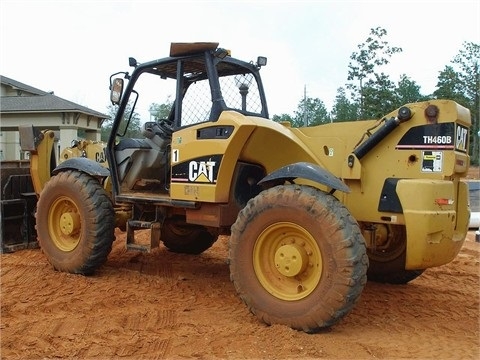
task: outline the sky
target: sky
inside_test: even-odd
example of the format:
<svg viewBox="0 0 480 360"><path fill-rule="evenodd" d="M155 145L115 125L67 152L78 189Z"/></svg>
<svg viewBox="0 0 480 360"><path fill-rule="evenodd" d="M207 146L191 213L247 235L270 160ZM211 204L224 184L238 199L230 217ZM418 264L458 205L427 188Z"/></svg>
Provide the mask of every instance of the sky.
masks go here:
<svg viewBox="0 0 480 360"><path fill-rule="evenodd" d="M392 46L401 47L403 52L392 57L390 63L383 70L397 83L403 73L419 85L422 94L431 94L435 89L439 73L449 64L462 48L464 41L480 44L480 0L436 1L415 0L389 1L319 1L270 1L266 0L246 1L159 1L133 0L129 1L79 0L0 0L0 74L45 91L54 91L55 95L103 113L108 113L110 75L119 71L130 71L127 57L135 57L139 62L168 57L171 42L219 42L221 47L231 50L232 56L248 61L254 61L259 56L267 56L268 64L261 71L266 92L270 115L293 114L304 95L322 100L330 111L338 89L346 84L350 57L367 38L372 28L381 27L387 31L386 41Z"/></svg>

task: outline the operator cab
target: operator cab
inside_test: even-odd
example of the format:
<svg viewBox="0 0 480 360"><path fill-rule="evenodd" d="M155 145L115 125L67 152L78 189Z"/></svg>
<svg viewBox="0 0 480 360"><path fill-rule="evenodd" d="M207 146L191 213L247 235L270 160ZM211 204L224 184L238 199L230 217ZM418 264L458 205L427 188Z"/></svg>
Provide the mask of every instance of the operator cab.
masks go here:
<svg viewBox="0 0 480 360"><path fill-rule="evenodd" d="M107 151L109 163L117 171L112 171L112 182L114 193L119 194L144 192L158 195L160 193L168 194L170 179L170 147L173 131L207 122L216 122L223 111L232 110L244 115L268 118L268 112L263 88L259 73L260 67L266 65L266 58L259 57L256 64L245 62L232 58L229 51L219 48L217 43L172 43L169 57L140 64L133 58L129 58L130 65L134 67L132 74L120 73L111 76L111 99L113 105L118 105L118 111L114 120ZM119 74L124 74L123 78L112 78ZM137 131L143 122L143 132ZM124 80L128 81L124 90Z"/></svg>

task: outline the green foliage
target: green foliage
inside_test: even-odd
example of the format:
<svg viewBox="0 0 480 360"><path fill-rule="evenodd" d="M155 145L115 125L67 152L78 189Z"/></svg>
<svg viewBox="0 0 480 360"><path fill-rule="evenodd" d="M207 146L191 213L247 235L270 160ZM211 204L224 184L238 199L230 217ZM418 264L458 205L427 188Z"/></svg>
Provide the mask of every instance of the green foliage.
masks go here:
<svg viewBox="0 0 480 360"><path fill-rule="evenodd" d="M288 122L291 124L293 124L293 118L288 114L282 114L280 115L273 115L272 120L276 122Z"/></svg>
<svg viewBox="0 0 480 360"><path fill-rule="evenodd" d="M113 121L112 111L114 114L116 110L114 110L112 105L109 105L107 109L108 109L109 118L105 119L102 124L101 127L101 140L107 142L110 135L112 127Z"/></svg>
<svg viewBox="0 0 480 360"><path fill-rule="evenodd" d="M358 51L351 54L348 70L348 83L343 87L338 88L330 116L321 99L307 98L300 101L293 117L287 114L272 117L276 121L290 121L295 126L315 125L332 121L336 122L360 119L377 119L399 107L412 102L425 101L433 97L453 100L470 109L472 117L472 127L470 133L470 156L473 164L478 164L480 155L479 123L480 115L480 71L479 67L480 53L480 45L469 42L464 42L463 47L454 58L451 65L447 65L439 74L437 88L433 94L428 96L421 94L419 85L405 74L402 74L398 82L394 83L385 73L380 71L380 67L388 64L390 58L395 54L403 51L400 47L391 47L385 39L387 31L379 27L371 30L370 34L366 41L358 45Z"/></svg>
<svg viewBox="0 0 480 360"><path fill-rule="evenodd" d="M378 27L370 30L370 35L364 43L358 45L359 51L352 53L350 58L353 62L349 64L348 80L353 80L358 79L360 81L375 73L375 67L388 64L389 62L388 58L390 58L393 54L404 51L398 47L391 47L386 40L381 39L387 35L387 31L382 28Z"/></svg>
<svg viewBox="0 0 480 360"><path fill-rule="evenodd" d="M466 100L463 94L462 89L463 85L460 82L459 74L454 70L452 66L446 66L440 73L438 78L437 87L433 94L437 99L451 99L461 104L464 104Z"/></svg>
<svg viewBox="0 0 480 360"><path fill-rule="evenodd" d="M166 102L161 104L153 103L150 106L149 111L152 116L153 116L155 121L156 121L169 118L173 106L173 102L169 97Z"/></svg>
<svg viewBox="0 0 480 360"><path fill-rule="evenodd" d="M453 63L459 68L459 72L458 76L461 84L463 84L462 92L465 99L464 107L465 106L470 109L472 120L472 126L470 134L470 153L472 156L472 163L478 165L480 162L480 140L479 136L480 124L480 71L479 67L480 63L480 44L475 44L471 42L464 42L463 47L455 57Z"/></svg>
<svg viewBox="0 0 480 360"><path fill-rule="evenodd" d="M395 85L388 76L383 73L378 74L374 74L374 78L367 81L362 90L362 97L364 98L363 105L361 109L361 114L362 118L378 119L395 108L396 100L396 96L394 91Z"/></svg>
<svg viewBox="0 0 480 360"><path fill-rule="evenodd" d="M354 97L354 101L360 103L360 118L376 117L379 114L385 114L384 110L394 102L391 92L394 87L392 81L383 73L378 73L377 67L389 64L389 58L395 54L404 51L400 48L390 46L384 38L388 33L385 29L378 27L370 30L370 34L366 41L358 46L359 52L353 52L350 58L352 60L349 64L348 81L358 81L358 85L351 83L347 85Z"/></svg>
<svg viewBox="0 0 480 360"><path fill-rule="evenodd" d="M313 126L328 123L331 121L330 117L324 103L319 98L314 98L306 97L299 102L297 109L294 113L293 121L292 126L294 127Z"/></svg>
<svg viewBox="0 0 480 360"><path fill-rule="evenodd" d="M480 59L480 44L475 44L471 42L464 42L463 47L455 57L453 62L459 69L458 75L459 79L464 86L463 91L464 95L468 102L466 106L473 110L477 110L477 121L478 119L479 103L480 81L480 71L479 67Z"/></svg>
<svg viewBox="0 0 480 360"><path fill-rule="evenodd" d="M447 65L440 73L438 79L437 88L433 95L437 98L442 99L451 99L468 108L470 111L472 119L472 125L470 133L470 152L472 164L479 164L480 149L478 133L479 129L480 109L479 96L480 98L480 71L479 67L480 57L480 45L469 42L464 42L462 48L452 61L450 66Z"/></svg>
<svg viewBox="0 0 480 360"><path fill-rule="evenodd" d="M397 108L409 103L427 100L428 98L420 93L420 86L414 81L408 78L404 73L396 85L385 73L376 74L375 73L372 78L367 81L362 90L365 100L363 103L363 118L368 118L377 119Z"/></svg>
<svg viewBox="0 0 480 360"><path fill-rule="evenodd" d="M410 79L406 74L402 74L395 91L396 99L396 103L394 107L395 108L402 106L405 104L414 102L423 101L427 100L429 98L420 93L420 86L416 84L416 82Z"/></svg>
<svg viewBox="0 0 480 360"><path fill-rule="evenodd" d="M127 137L136 138L140 136L142 131L141 128L140 117L138 113L134 112L132 114L132 106L128 104L123 117L118 133L119 135L123 135ZM110 134L112 129L113 121L117 112L118 106L114 105L109 105L107 109L108 109L108 114L110 117L103 122L101 130L101 141L108 141Z"/></svg>
<svg viewBox="0 0 480 360"><path fill-rule="evenodd" d="M347 97L345 89L341 87L337 89L337 93L333 107L331 116L333 122L352 121L358 119L360 109L357 103L349 101Z"/></svg>

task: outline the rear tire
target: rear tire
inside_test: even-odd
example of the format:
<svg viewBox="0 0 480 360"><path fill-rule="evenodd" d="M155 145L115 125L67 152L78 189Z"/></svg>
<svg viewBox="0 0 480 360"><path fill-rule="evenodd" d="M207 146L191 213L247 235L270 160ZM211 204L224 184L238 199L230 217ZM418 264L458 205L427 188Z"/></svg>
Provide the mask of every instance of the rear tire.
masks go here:
<svg viewBox="0 0 480 360"><path fill-rule="evenodd" d="M380 283L395 285L404 285L422 275L425 270L400 270L394 273L370 273L368 276L368 280Z"/></svg>
<svg viewBox="0 0 480 360"><path fill-rule="evenodd" d="M161 229L161 239L169 251L177 253L191 254L198 255L210 248L217 239L218 236L209 232L204 226L188 224L182 219L166 219Z"/></svg>
<svg viewBox="0 0 480 360"><path fill-rule="evenodd" d="M84 173L76 171L66 171L60 173L49 180L40 195L37 206L36 219L36 227L39 244L50 262L56 270L72 273L90 275L105 262L111 250L114 237L114 212L111 200L99 182L94 178Z"/></svg>
<svg viewBox="0 0 480 360"><path fill-rule="evenodd" d="M231 278L239 295L251 312L255 314L267 324L282 324L311 333L332 325L338 321L350 311L358 299L365 285L368 262L364 241L357 223L344 206L334 197L312 187L293 185L282 185L264 191L249 201L247 205L240 213L232 229L229 246L229 257Z"/></svg>
<svg viewBox="0 0 480 360"><path fill-rule="evenodd" d="M390 225L385 227L386 235L385 233L386 240L384 244L377 246L376 250L367 249L367 253L369 258L369 268L367 274L368 280L381 283L398 284L405 284L419 277L425 270L405 270L406 256L406 234L405 227L400 225Z"/></svg>

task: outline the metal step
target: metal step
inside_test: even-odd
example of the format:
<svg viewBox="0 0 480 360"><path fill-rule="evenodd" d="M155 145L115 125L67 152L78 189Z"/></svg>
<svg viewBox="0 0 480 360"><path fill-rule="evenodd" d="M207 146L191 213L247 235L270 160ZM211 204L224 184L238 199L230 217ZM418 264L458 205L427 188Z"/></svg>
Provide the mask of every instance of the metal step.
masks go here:
<svg viewBox="0 0 480 360"><path fill-rule="evenodd" d="M127 233L126 246L127 250L130 250L146 252L151 252L155 248L159 247L160 241L160 230L161 226L159 222L150 222L146 221L134 220L131 219L127 221ZM135 230L144 230L149 228L150 234L149 243L141 242L136 241L135 234Z"/></svg>

